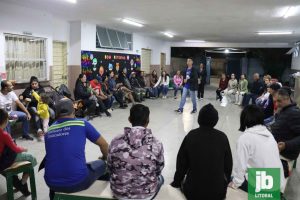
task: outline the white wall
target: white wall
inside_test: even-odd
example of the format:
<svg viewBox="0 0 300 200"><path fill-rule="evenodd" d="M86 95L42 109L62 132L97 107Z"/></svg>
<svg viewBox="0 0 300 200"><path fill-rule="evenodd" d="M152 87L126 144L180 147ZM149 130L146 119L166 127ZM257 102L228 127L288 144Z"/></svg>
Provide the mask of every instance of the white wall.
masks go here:
<svg viewBox="0 0 300 200"><path fill-rule="evenodd" d="M154 65L159 65L160 63L160 53L166 53L166 64L169 65L170 63L170 43L165 41L149 37L144 36L140 34L134 33L133 36L133 49L132 51L124 50L118 50L108 49L96 48L96 24L86 23L87 22L82 22L81 27L81 50L97 51L112 52L120 53L137 54L141 54L141 49L144 48L152 49L152 53L151 64Z"/></svg>
<svg viewBox="0 0 300 200"><path fill-rule="evenodd" d="M69 40L69 22L58 19L47 13L41 11L10 4L8 3L0 2L0 72L5 72L5 40L4 33L23 34L24 31L31 32L33 36L47 38L47 74L49 80L49 66L53 65L53 51L52 53L53 40L56 40L68 42Z"/></svg>

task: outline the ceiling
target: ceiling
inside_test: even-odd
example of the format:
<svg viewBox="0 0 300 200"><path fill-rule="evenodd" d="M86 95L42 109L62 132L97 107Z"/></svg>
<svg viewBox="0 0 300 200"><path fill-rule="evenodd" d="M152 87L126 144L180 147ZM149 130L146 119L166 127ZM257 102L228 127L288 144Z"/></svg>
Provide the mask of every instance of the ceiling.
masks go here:
<svg viewBox="0 0 300 200"><path fill-rule="evenodd" d="M254 43L293 43L300 40L300 0L262 0L258 1L252 0L213 0L209 1L205 0L77 0L76 4L69 3L64 0L0 0L9 3L28 7L51 13L51 14L69 21L81 20L102 25L107 27L130 32L136 32L147 35L173 41L181 41L185 39L200 39L212 42L231 42ZM276 36L257 36L256 31L286 31L284 30L294 31L294 35ZM119 20L123 18L132 18L146 25L141 28L137 28L124 24ZM299 6L297 14L286 19L282 18L284 12L289 6ZM175 34L174 39L167 39L161 32L168 31Z"/></svg>

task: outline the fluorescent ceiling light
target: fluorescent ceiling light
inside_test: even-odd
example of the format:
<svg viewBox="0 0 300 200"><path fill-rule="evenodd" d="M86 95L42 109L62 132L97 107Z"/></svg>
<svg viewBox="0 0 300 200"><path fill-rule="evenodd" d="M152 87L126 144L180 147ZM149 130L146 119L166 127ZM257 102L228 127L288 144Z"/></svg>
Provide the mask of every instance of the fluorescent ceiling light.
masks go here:
<svg viewBox="0 0 300 200"><path fill-rule="evenodd" d="M229 49L225 49L224 52L224 53L228 54L229 53Z"/></svg>
<svg viewBox="0 0 300 200"><path fill-rule="evenodd" d="M77 3L77 0L65 0L67 1L74 4Z"/></svg>
<svg viewBox="0 0 300 200"><path fill-rule="evenodd" d="M139 27L143 27L144 25L134 21L124 18L123 20L122 18L122 22L135 26Z"/></svg>
<svg viewBox="0 0 300 200"><path fill-rule="evenodd" d="M293 31L261 31L256 33L259 35L288 35L293 34Z"/></svg>
<svg viewBox="0 0 300 200"><path fill-rule="evenodd" d="M297 9L295 8L297 7L290 6L292 7L288 7L283 17L284 18L286 19L287 18L291 16L295 15Z"/></svg>
<svg viewBox="0 0 300 200"><path fill-rule="evenodd" d="M207 41L201 40L185 40L185 42L190 43L204 43Z"/></svg>
<svg viewBox="0 0 300 200"><path fill-rule="evenodd" d="M164 35L168 37L173 38L175 36L173 34L166 32L164 32Z"/></svg>

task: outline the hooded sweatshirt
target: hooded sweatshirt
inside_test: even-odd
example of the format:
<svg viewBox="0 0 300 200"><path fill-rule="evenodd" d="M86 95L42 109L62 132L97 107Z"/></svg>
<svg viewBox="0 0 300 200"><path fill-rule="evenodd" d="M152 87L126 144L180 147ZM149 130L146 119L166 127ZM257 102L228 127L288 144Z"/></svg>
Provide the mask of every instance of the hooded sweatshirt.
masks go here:
<svg viewBox="0 0 300 200"><path fill-rule="evenodd" d="M110 183L113 194L119 199L145 199L153 197L157 190L159 182L158 178L161 174L164 164L163 148L162 143L157 140L152 134L151 130L146 128L137 126L130 128L126 127L123 134L113 139L109 147L108 162L108 166L111 174Z"/></svg>
<svg viewBox="0 0 300 200"><path fill-rule="evenodd" d="M232 154L227 136L222 132L213 128L218 123L218 112L210 103L200 110L198 120L200 127L190 131L184 139L182 143L177 156L176 169L173 182L170 184L176 188L183 188L183 192L187 199L194 200L204 199L217 200L225 199L226 196L227 186L230 180L232 169Z"/></svg>
<svg viewBox="0 0 300 200"><path fill-rule="evenodd" d="M274 138L272 134L268 131L266 127L261 125L258 125L253 127L246 129L244 133L239 137L237 144L236 154L236 158L234 163L233 174L233 182L236 187L240 187L245 180L245 176L248 181L247 170L249 168L280 168L280 177L281 181L280 188L283 193L286 182L284 176L283 168L280 159L277 143Z"/></svg>

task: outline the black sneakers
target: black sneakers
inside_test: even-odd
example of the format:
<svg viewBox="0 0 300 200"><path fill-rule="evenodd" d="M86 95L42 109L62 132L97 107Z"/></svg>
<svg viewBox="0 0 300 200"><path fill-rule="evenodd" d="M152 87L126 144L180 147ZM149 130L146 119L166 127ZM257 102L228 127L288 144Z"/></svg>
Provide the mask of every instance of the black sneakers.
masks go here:
<svg viewBox="0 0 300 200"><path fill-rule="evenodd" d="M22 183L21 179L20 181L18 177L19 176L13 176L13 186L25 196L27 197L28 196L32 194L29 192L27 183L23 184Z"/></svg>
<svg viewBox="0 0 300 200"><path fill-rule="evenodd" d="M197 112L196 108L195 110L194 108L191 112L191 114L193 114Z"/></svg>
<svg viewBox="0 0 300 200"><path fill-rule="evenodd" d="M183 110L179 108L180 109L178 109L174 111L180 114L184 111Z"/></svg>
<svg viewBox="0 0 300 200"><path fill-rule="evenodd" d="M32 140L30 141L34 140L31 136L27 135L23 135L22 138L26 140Z"/></svg>

